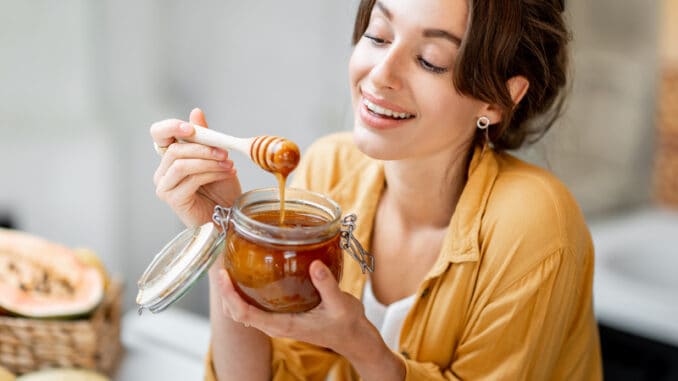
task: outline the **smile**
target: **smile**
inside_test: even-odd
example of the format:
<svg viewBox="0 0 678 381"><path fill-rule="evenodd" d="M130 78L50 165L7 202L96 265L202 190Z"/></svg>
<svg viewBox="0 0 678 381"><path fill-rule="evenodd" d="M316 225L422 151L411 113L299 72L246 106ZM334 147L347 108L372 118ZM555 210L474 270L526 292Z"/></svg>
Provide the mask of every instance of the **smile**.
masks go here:
<svg viewBox="0 0 678 381"><path fill-rule="evenodd" d="M406 113L397 112L377 105L365 98L363 98L363 103L369 111L378 115L395 119L408 119L413 117L414 115Z"/></svg>

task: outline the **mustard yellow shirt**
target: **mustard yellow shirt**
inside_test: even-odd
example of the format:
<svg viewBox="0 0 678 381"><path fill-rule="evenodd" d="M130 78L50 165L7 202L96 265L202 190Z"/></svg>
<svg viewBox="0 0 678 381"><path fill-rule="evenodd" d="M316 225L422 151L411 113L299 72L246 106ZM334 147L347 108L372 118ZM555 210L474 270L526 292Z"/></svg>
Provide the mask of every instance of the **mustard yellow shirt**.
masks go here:
<svg viewBox="0 0 678 381"><path fill-rule="evenodd" d="M469 166L467 182L452 217L438 259L419 287L416 300L404 321L397 354L405 360L408 380L602 380L602 373L598 331L592 308L593 248L589 232L576 202L560 181L546 171L507 154L476 148ZM356 236L368 249L377 204L384 185L383 164L364 155L353 145L351 134L341 133L320 139L305 152L293 182L295 186L325 194L339 203L344 213L355 212L358 216ZM273 338L272 380L327 380L346 381L359 379L346 360L330 350L291 340ZM343 290L361 299L366 277L352 258L346 255L344 273L340 283ZM206 380L216 380L209 354Z"/></svg>

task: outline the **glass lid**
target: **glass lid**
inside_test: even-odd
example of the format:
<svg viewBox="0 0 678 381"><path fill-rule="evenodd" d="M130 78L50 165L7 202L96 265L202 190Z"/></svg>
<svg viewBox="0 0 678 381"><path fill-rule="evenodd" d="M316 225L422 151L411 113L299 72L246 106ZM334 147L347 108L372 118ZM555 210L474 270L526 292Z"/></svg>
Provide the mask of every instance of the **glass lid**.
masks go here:
<svg viewBox="0 0 678 381"><path fill-rule="evenodd" d="M181 298L209 267L221 251L224 240L224 234L221 234L214 223L209 222L199 227L186 229L169 242L154 258L138 282L139 289L136 300L139 314L145 309L155 313L163 310Z"/></svg>

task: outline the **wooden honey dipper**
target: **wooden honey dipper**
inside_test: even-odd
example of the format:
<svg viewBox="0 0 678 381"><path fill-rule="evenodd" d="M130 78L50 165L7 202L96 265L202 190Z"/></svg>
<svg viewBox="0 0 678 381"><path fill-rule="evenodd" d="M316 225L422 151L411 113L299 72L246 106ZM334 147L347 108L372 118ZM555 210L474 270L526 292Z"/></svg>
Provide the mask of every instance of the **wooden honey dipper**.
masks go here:
<svg viewBox="0 0 678 381"><path fill-rule="evenodd" d="M202 144L228 150L235 150L249 156L254 163L258 165L263 169L272 173L282 175L285 179L296 167L300 158L300 152L298 146L293 142L284 138L273 136L260 136L249 138L238 138L203 127L194 124L195 133L191 136L183 140Z"/></svg>

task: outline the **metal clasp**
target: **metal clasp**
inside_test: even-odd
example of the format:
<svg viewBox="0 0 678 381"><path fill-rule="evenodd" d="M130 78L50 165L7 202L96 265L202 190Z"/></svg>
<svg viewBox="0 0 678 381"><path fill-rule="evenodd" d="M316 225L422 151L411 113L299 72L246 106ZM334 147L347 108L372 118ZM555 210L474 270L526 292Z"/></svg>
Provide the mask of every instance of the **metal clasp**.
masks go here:
<svg viewBox="0 0 678 381"><path fill-rule="evenodd" d="M213 221L218 224L222 227L222 232L225 233L227 232L228 224L230 218L231 208L226 208L216 204L212 218Z"/></svg>
<svg viewBox="0 0 678 381"><path fill-rule="evenodd" d="M340 245L342 249L348 252L355 260L359 262L363 275L366 271L373 272L374 270L374 257L364 249L360 243L353 235L353 231L356 227L355 222L358 217L354 214L350 214L345 216L342 222L342 226L346 229L341 229L341 241Z"/></svg>

